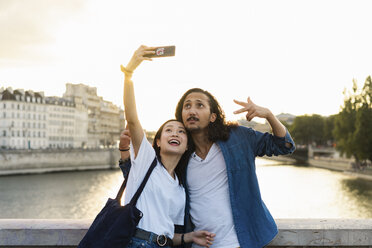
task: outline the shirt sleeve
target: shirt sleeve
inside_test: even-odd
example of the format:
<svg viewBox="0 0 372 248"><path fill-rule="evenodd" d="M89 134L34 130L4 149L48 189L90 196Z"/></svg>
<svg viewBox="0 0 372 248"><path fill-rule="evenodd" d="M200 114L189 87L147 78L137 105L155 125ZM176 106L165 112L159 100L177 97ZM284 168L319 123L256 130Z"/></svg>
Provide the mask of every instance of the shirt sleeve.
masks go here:
<svg viewBox="0 0 372 248"><path fill-rule="evenodd" d="M129 174L131 165L131 159L129 158L124 161L123 162L120 158L119 162L119 166L123 174L124 178L127 178Z"/></svg>
<svg viewBox="0 0 372 248"><path fill-rule="evenodd" d="M290 154L295 150L295 144L293 140L288 131L287 129L286 131L286 135L283 137L279 137L269 133L264 133L257 131L255 131L255 143L254 147L255 155L258 156L262 156L266 155L269 156L276 155L274 156ZM286 143L292 144L290 148L286 147Z"/></svg>
<svg viewBox="0 0 372 248"><path fill-rule="evenodd" d="M151 145L148 141L145 134L144 133L143 141L142 139L141 143L138 153L136 157L134 151L133 146L132 144L130 150L131 162L130 175L136 183L138 180L142 180L147 172L153 161L155 157L156 156L155 151Z"/></svg>

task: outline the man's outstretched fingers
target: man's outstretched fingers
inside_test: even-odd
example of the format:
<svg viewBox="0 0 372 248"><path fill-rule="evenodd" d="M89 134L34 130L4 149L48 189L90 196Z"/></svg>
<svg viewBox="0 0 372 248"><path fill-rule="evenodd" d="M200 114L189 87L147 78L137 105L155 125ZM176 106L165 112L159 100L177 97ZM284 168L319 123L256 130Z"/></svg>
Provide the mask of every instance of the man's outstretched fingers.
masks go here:
<svg viewBox="0 0 372 248"><path fill-rule="evenodd" d="M242 108L240 109L235 111L232 113L237 114L242 113L247 111L247 109L246 108Z"/></svg>
<svg viewBox="0 0 372 248"><path fill-rule="evenodd" d="M233 101L237 104L242 106L246 106L247 102L245 102L239 101L234 99Z"/></svg>

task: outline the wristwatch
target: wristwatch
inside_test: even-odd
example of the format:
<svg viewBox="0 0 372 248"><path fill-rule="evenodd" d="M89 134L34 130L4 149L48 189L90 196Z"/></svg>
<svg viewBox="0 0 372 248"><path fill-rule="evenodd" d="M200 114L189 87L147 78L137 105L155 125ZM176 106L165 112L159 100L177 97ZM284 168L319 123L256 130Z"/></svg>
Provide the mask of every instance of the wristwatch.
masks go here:
<svg viewBox="0 0 372 248"><path fill-rule="evenodd" d="M120 158L119 161L119 165L123 165L128 162L130 162L130 157L124 159Z"/></svg>

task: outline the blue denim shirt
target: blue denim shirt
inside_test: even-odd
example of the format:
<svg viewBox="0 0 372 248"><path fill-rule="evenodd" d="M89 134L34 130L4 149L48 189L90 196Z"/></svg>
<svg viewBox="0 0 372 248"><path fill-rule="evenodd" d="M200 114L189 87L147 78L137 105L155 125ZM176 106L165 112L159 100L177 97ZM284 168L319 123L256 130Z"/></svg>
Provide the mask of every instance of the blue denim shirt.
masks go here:
<svg viewBox="0 0 372 248"><path fill-rule="evenodd" d="M269 211L263 201L262 201L255 169L255 156L266 156L290 154L295 150L295 145L290 135L287 130L285 137L281 138L268 133L264 133L256 131L250 128L240 126L231 130L230 136L227 141L217 141L223 154L225 160L229 187L230 200L235 228L236 233L241 247L244 248L264 247L275 237L278 232L275 222ZM186 183L185 188L187 195L186 211L185 220L187 232L192 230L192 224L190 220L189 213L190 206L189 201L188 187ZM292 144L291 149L284 146L287 142Z"/></svg>

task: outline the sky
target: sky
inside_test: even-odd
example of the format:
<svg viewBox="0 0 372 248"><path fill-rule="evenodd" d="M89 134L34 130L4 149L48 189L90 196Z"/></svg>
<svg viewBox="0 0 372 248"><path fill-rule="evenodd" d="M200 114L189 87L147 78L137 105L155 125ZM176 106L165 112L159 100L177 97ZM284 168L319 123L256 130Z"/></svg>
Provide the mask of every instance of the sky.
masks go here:
<svg viewBox="0 0 372 248"><path fill-rule="evenodd" d="M210 91L220 103L229 121L243 118L244 114L234 115L233 111L240 108L232 99L245 101L249 95L254 103L269 108L274 114L289 113L296 115L317 114L326 116L338 113L343 102L343 90L351 89L353 78L362 86L367 76L372 74L372 21L371 17L372 1L352 0L313 0L309 1L293 0L259 0L255 1L243 0L222 1L218 0L190 0L186 1L168 0L119 0L115 1L105 0L0 0L0 87L22 88L26 90L43 91L46 96L62 96L65 91L65 83L83 83L97 88L98 95L122 108L123 75L120 70L120 64L126 65L134 52L141 44L151 46L176 45L176 57L154 59L151 63L145 60L136 71L133 78L139 117L143 127L148 130L156 130L165 120L173 118L176 105L183 93L190 88L197 87Z"/></svg>

